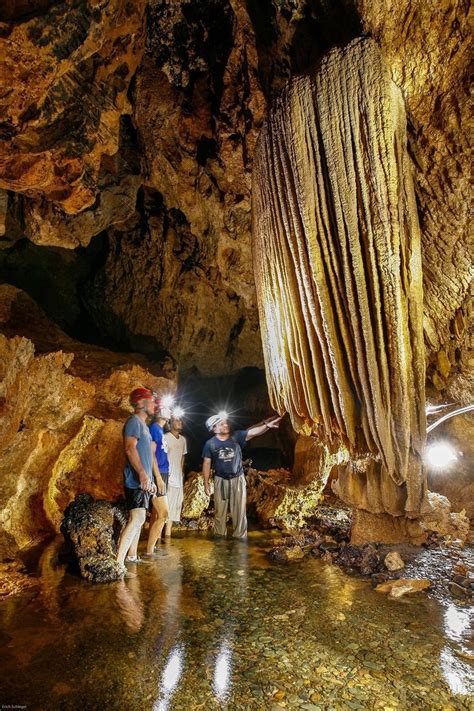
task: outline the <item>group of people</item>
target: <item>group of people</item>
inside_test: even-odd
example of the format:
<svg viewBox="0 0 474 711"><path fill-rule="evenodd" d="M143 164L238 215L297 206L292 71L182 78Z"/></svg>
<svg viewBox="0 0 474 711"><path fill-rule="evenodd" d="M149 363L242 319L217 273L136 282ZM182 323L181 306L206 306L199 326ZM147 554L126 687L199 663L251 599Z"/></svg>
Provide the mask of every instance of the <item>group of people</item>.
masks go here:
<svg viewBox="0 0 474 711"><path fill-rule="evenodd" d="M121 534L118 545L117 560L127 577L135 577L126 567L127 563L150 562L157 558L155 548L164 531L166 536L171 536L172 521L180 521L183 498L183 463L187 451L186 440L182 434L183 425L181 415L173 412L165 399L157 396L152 390L143 387L134 389L130 396L130 403L134 411L123 427L123 439L126 462L123 474L125 498L128 511L128 521ZM243 470L242 449L247 441L279 426L281 417L274 416L245 430L231 431L227 413L221 412L206 419L206 426L212 436L203 447L203 472L205 493L210 497L210 479L212 471L214 478L214 535L224 537L227 533L227 517L230 509L234 538L245 538L247 534L246 499L246 483ZM138 556L138 545L147 510L151 513L146 552ZM163 431L168 423L169 432Z"/></svg>

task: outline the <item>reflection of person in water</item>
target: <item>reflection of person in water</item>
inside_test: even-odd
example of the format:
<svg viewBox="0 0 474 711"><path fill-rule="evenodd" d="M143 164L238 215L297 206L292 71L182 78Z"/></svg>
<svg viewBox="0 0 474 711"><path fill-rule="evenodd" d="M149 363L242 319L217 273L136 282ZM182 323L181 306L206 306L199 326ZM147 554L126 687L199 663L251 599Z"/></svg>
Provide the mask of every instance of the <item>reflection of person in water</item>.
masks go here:
<svg viewBox="0 0 474 711"><path fill-rule="evenodd" d="M118 582L116 590L116 598L119 610L122 614L126 625L131 632L137 632L142 628L144 621L144 607L141 598L141 591L138 577L129 581L128 585L122 580Z"/></svg>
<svg viewBox="0 0 474 711"><path fill-rule="evenodd" d="M227 524L227 515L229 506L234 529L233 536L237 538L245 538L247 534L246 499L246 483L244 475L242 460L242 448L246 442L253 438L261 435L271 429L277 428L282 418L278 416L274 416L245 430L238 430L231 434L227 413L221 412L207 419L206 426L209 431L214 433L213 437L206 442L203 451L203 471L205 492L209 497L210 493L209 482L211 467L214 471L214 499L215 509L214 532L216 536L226 536Z"/></svg>

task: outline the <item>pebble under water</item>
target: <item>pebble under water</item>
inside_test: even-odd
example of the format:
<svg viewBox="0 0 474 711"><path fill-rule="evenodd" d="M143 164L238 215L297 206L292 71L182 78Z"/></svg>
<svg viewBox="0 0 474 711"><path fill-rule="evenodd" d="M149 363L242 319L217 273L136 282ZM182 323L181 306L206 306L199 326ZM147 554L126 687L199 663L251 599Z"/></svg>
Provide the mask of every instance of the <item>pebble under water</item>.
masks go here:
<svg viewBox="0 0 474 711"><path fill-rule="evenodd" d="M430 710L473 709L474 678L469 637L472 608L454 600L439 601L422 594L394 601L374 591L368 581L348 575L316 558L285 566L271 564L266 558L267 537L253 532L246 543L232 540L214 541L205 535L186 534L160 546L158 562L129 568L139 573L135 579L100 585L89 584L70 574L58 556L61 541L53 541L44 551L39 563L39 586L0 602L2 633L0 700L3 708L45 709L188 711L196 709L302 709L326 711L345 709L410 709Z"/></svg>

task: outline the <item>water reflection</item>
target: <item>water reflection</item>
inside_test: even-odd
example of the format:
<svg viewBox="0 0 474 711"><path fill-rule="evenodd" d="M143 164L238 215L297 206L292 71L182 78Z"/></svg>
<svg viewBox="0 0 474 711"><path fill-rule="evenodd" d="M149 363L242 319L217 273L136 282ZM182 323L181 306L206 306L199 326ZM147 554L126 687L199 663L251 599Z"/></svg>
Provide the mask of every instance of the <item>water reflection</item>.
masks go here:
<svg viewBox="0 0 474 711"><path fill-rule="evenodd" d="M466 663L460 660L450 646L445 645L440 654L440 665L444 676L453 694L462 695L474 692L474 688L470 684L469 675L466 671ZM461 644L461 654L463 653L464 645L470 641L469 636L473 629L472 625L474 613L474 609L461 608L453 603L449 603L444 613L444 624L447 638L455 642Z"/></svg>
<svg viewBox="0 0 474 711"><path fill-rule="evenodd" d="M128 585L123 579L117 583L116 596L117 608L122 615L124 621L129 631L136 633L140 631L144 622L145 617L144 608L141 598L141 592L139 578L128 580Z"/></svg>
<svg viewBox="0 0 474 711"><path fill-rule="evenodd" d="M456 604L450 603L444 613L445 628L448 637L455 640L461 640L472 628L471 626L473 614L473 610L459 608Z"/></svg>
<svg viewBox="0 0 474 711"><path fill-rule="evenodd" d="M163 670L159 686L159 696L153 707L153 711L167 711L171 703L173 694L177 687L183 671L185 655L185 649L184 645L178 644L171 650Z"/></svg>
<svg viewBox="0 0 474 711"><path fill-rule="evenodd" d="M440 655L440 663L443 674L453 694L460 695L466 695L474 692L474 687L468 688L469 681L465 669L465 665L463 665L450 648L446 646L443 649Z"/></svg>
<svg viewBox="0 0 474 711"><path fill-rule="evenodd" d="M180 538L160 547L160 557L155 563L135 568L138 578L105 585L93 585L70 575L58 560L56 543L46 549L40 561L41 593L29 592L6 601L0 612L4 631L0 653L2 702L21 698L32 708L59 708L70 711L80 708L122 708L131 711L181 711L200 706L204 709L272 707L275 689L297 697L300 708L311 702L310 695L321 695L321 708L340 708L334 701L343 691L350 708L374 708L375 701L383 697L388 707L425 709L467 703L459 697L469 693L473 680L467 649L471 610L451 602L444 607L426 597L396 603L373 591L368 582L349 576L317 559L290 566L270 566L264 555L265 538L243 543L235 541L216 542L198 535Z"/></svg>
<svg viewBox="0 0 474 711"><path fill-rule="evenodd" d="M222 644L215 663L213 682L213 687L214 693L218 700L223 701L227 698L229 694L231 677L232 655L231 647L228 641L224 640Z"/></svg>

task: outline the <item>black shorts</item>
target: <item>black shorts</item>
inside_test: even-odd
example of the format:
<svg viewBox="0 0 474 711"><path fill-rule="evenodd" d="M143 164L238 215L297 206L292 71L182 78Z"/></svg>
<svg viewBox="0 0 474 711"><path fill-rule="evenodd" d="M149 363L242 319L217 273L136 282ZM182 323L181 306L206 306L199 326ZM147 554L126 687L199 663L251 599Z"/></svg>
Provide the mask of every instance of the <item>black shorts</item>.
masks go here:
<svg viewBox="0 0 474 711"><path fill-rule="evenodd" d="M127 510L135 509L138 508L149 509L151 504L152 494L149 493L140 488L128 488L126 487L124 488Z"/></svg>
<svg viewBox="0 0 474 711"><path fill-rule="evenodd" d="M162 478L164 482L166 487L165 489L165 493L163 494L156 492L155 496L158 497L166 496L168 487L169 472L165 473L161 473L161 478Z"/></svg>

